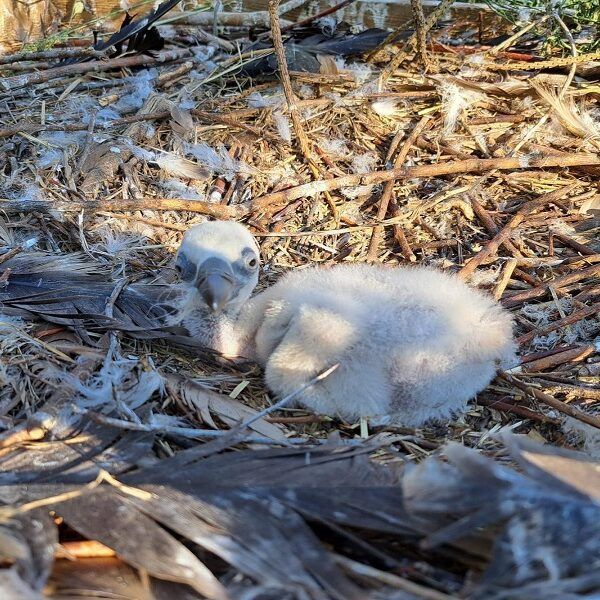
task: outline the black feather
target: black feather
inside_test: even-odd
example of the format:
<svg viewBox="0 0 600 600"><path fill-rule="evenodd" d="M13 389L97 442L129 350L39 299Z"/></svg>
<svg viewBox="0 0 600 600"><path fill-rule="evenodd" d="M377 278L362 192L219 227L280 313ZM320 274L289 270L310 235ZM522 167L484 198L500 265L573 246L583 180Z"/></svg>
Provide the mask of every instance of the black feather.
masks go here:
<svg viewBox="0 0 600 600"><path fill-rule="evenodd" d="M288 39L284 46L289 69L293 71L318 72L320 67L317 55L360 56L378 47L389 35L388 31L376 28L371 28L357 34L335 34L331 36L320 33L311 34L307 37L293 37ZM277 57L273 54L246 62L241 69L241 74L253 77L274 75L278 70ZM256 42L244 51L266 49L272 46L264 42Z"/></svg>
<svg viewBox="0 0 600 600"><path fill-rule="evenodd" d="M161 4L153 11L146 16L135 21L127 14L120 30L114 34L107 40L99 43L94 46L94 50L102 51L114 46L117 51L121 50L124 42L148 31L152 26L158 20L177 5L182 0L167 0ZM156 36L160 37L156 30L156 34L153 34L149 39L157 39L156 37L152 38L152 36ZM142 34L141 41L144 37ZM159 48L150 48L153 49L161 49Z"/></svg>
<svg viewBox="0 0 600 600"><path fill-rule="evenodd" d="M178 4L182 0L167 0L146 16L137 20L133 20L133 16L126 12L124 19L118 32L114 33L105 41L98 40L98 31L93 32L94 39L93 48L97 51L104 51L113 48L109 55L110 59L124 54L125 41L127 43L126 53L137 52L152 55L152 52L163 49L165 41L153 24ZM60 65L72 64L94 60L94 57L79 57L81 58L66 59L59 62Z"/></svg>

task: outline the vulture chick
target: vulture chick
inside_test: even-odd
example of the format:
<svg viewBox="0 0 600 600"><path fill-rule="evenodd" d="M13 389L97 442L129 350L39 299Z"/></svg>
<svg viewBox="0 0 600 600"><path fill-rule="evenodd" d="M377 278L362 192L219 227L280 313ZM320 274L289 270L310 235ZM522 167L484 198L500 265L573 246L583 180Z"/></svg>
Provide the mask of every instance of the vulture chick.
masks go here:
<svg viewBox="0 0 600 600"><path fill-rule="evenodd" d="M290 272L270 288L250 298L258 279L259 247L247 228L232 222L211 222L197 225L185 233L175 264L187 289L179 308L183 325L205 345L228 356L243 356L264 366L266 385L279 397L290 394L336 363L338 368L322 380L304 390L298 400L299 404L316 412L352 421L363 416L416 427L430 420L446 418L465 409L467 401L489 384L498 368L511 366L516 362L511 317L495 301L452 276L426 267L393 268L363 264L342 264L327 268L313 268Z"/></svg>

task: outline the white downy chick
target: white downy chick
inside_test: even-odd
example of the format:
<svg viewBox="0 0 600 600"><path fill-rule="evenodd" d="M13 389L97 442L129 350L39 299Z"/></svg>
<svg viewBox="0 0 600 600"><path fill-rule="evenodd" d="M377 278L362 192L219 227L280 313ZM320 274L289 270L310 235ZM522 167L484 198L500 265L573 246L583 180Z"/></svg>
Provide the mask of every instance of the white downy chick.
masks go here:
<svg viewBox="0 0 600 600"><path fill-rule="evenodd" d="M292 393L332 365L340 365L328 377L303 391L298 403L319 413L354 421L362 416L417 427L432 419L443 419L465 410L467 401L489 384L498 367L508 368L516 363L511 316L493 300L455 277L429 268L342 264L329 268L313 268L289 273L273 286L248 300L257 279L258 248L250 233L239 224L214 222L197 226L187 231L177 257L184 280L194 285L190 303L199 302L183 320L188 329L215 350L255 360L264 367L267 386L280 397Z"/></svg>

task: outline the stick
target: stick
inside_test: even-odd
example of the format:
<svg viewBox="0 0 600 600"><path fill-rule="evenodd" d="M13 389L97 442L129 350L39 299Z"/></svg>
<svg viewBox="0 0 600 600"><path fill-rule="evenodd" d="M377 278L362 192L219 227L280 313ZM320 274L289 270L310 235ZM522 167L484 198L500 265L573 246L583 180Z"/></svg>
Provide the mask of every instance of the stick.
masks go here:
<svg viewBox="0 0 600 600"><path fill-rule="evenodd" d="M50 69L45 71L0 79L0 89L9 92L20 88L27 87L62 77L92 72L100 72L127 67L159 65L192 55L188 49L179 49L161 53L155 57L146 55L125 56L107 60L71 64Z"/></svg>
<svg viewBox="0 0 600 600"><path fill-rule="evenodd" d="M323 17L331 14L355 2L357 0L344 0L333 6L315 14L299 21L293 24L283 27L281 31L284 33L290 30L305 26Z"/></svg>
<svg viewBox="0 0 600 600"><path fill-rule="evenodd" d="M269 0L269 9L271 28L271 34L277 58L280 75L288 110L296 136L300 150L315 178L321 176L307 135L304 129L300 112L298 106L298 100L293 90L283 44L280 22L277 10L281 0ZM327 192L325 195L337 225L338 217L338 212L334 202Z"/></svg>
<svg viewBox="0 0 600 600"><path fill-rule="evenodd" d="M422 5L421 0L410 0L411 7L416 31L416 43L419 55L423 63L425 72L429 71L431 67L431 63L427 51L427 45L426 41L427 35L427 26Z"/></svg>
<svg viewBox="0 0 600 600"><path fill-rule="evenodd" d="M269 414L287 405L294 400L306 390L326 378L338 368L340 364L334 364L333 366L320 373L296 390L278 401L272 405L260 411L239 425L238 428L245 429L257 421Z"/></svg>
<svg viewBox="0 0 600 600"><path fill-rule="evenodd" d="M244 130L253 135L280 144L282 140L278 137L260 129L242 122L237 118L225 114L209 112L191 108L190 113L206 123L212 124L217 122L230 127ZM82 131L88 129L88 125L80 123L55 125L28 123L22 123L0 130L0 139L24 133L34 133L42 131ZM132 115L111 121L103 125L104 130L149 120L163 120L171 117L170 111L159 111Z"/></svg>
<svg viewBox="0 0 600 600"><path fill-rule="evenodd" d="M380 81L381 87L384 87L390 77L404 60L409 56L417 40L417 32L415 32L404 45L392 58L380 75ZM424 30L425 34L432 28L443 13L450 7L454 0L442 0L428 18L425 24ZM394 39L401 31L397 30L389 36L375 51L370 54L370 58L374 58L379 52L379 50L394 40Z"/></svg>
<svg viewBox="0 0 600 600"><path fill-rule="evenodd" d="M268 11L255 11L251 12L222 12L217 15L217 23L219 26L232 27L269 27L270 23L270 16ZM186 24L205 26L212 26L214 21L214 13L211 11L204 11L188 15L185 20ZM282 15L298 8L304 4L307 0L292 0L281 5L278 13ZM286 21L286 25L293 25L293 24Z"/></svg>
<svg viewBox="0 0 600 600"><path fill-rule="evenodd" d="M460 277L466 280L472 275L476 268L482 264L487 258L495 254L498 250L501 244L511 236L513 231L529 214L543 205L558 200L581 184L578 182L570 185L532 200L524 204L514 216L510 220L482 249L479 253L469 260L459 273Z"/></svg>
<svg viewBox="0 0 600 600"><path fill-rule="evenodd" d="M9 260L20 253L24 250L24 246L23 245L19 245L9 250L0 256L0 265Z"/></svg>
<svg viewBox="0 0 600 600"><path fill-rule="evenodd" d="M575 323L583 319L598 313L600 309L600 304L596 304L576 311L565 317L553 322L542 328L535 329L517 338L517 343L521 346L527 344L535 338L533 337L545 335L555 330ZM550 282L554 287L554 282Z"/></svg>
<svg viewBox="0 0 600 600"><path fill-rule="evenodd" d="M498 232L498 228L486 209L481 204L476 198L470 197L471 205L474 212L491 235L496 235ZM516 258L523 256L521 253L511 241L505 240L502 245Z"/></svg>
<svg viewBox="0 0 600 600"><path fill-rule="evenodd" d="M510 308L522 304L523 302L537 298L546 294L549 284L557 289L579 281L588 277L593 277L600 274L600 264L596 264L575 273L568 274L543 283L526 291L520 292L502 300L502 304L506 307Z"/></svg>
<svg viewBox="0 0 600 600"><path fill-rule="evenodd" d="M358 562L338 554L334 554L333 558L344 569L355 576L359 576L365 579L373 580L393 588L401 590L408 593L408 595L425 600L456 600L457 596L451 596L400 577L398 575L377 569L371 566Z"/></svg>
<svg viewBox="0 0 600 600"><path fill-rule="evenodd" d="M106 54L91 49L73 48L56 48L51 50L32 52L21 52L0 56L0 65L10 64L18 62L45 60L54 60L68 58L93 57L100 59Z"/></svg>
<svg viewBox="0 0 600 600"><path fill-rule="evenodd" d="M581 254L585 256L590 256L595 254L595 251L588 246L577 241L564 234L557 232L551 232L551 236L561 241L565 245L573 249Z"/></svg>
<svg viewBox="0 0 600 600"><path fill-rule="evenodd" d="M522 369L527 372L538 372L571 362L579 362L595 352L595 346L591 345L586 346L581 346L532 361L522 366Z"/></svg>
<svg viewBox="0 0 600 600"><path fill-rule="evenodd" d="M300 148L303 155L309 160L310 154L310 147L307 135L303 128L300 113L297 104L297 99L293 91L284 49L282 38L281 28L277 11L281 0L269 0L269 10L271 30L274 46L277 58L280 76L288 109Z"/></svg>
<svg viewBox="0 0 600 600"><path fill-rule="evenodd" d="M194 212L225 220L232 219L240 219L250 214L251 208L249 204L229 205L223 205L197 200L176 199L148 197L140 200L125 200L121 199L103 200L76 200L68 201L56 199L42 200L0 200L0 210L13 214L34 212L49 213L53 211L95 213L101 211L111 211L170 210Z"/></svg>
<svg viewBox="0 0 600 600"><path fill-rule="evenodd" d="M498 300L501 298L505 290L516 267L517 263L517 259L511 257L506 263L502 272L502 276L495 289L493 294L495 299Z"/></svg>
<svg viewBox="0 0 600 600"><path fill-rule="evenodd" d="M394 168L399 168L404 162L415 141L420 135L430 120L430 116L424 116L416 125L411 133L404 143L394 162ZM376 219L381 220L385 219L388 209L389 204L393 194L393 190L395 183L393 179L386 183L379 205ZM383 228L377 227L373 229L367 253L366 260L371 262L375 260L382 236L383 232ZM391 147L386 162L390 162L392 157L393 151ZM410 255L414 256L411 250L406 257L410 261ZM405 237L406 245L409 245ZM394 140L391 145L394 146Z"/></svg>
<svg viewBox="0 0 600 600"><path fill-rule="evenodd" d="M539 414L523 406L509 404L501 401L498 401L485 398L477 398L476 402L479 405L503 412L510 412L525 418L546 423L551 423L556 425L560 425L560 420L541 414Z"/></svg>
<svg viewBox="0 0 600 600"><path fill-rule="evenodd" d="M394 233L394 237L396 241L400 246L404 258L410 262L416 262L417 258L412 249L407 239L403 228L398 225L394 225L393 228Z"/></svg>
<svg viewBox="0 0 600 600"><path fill-rule="evenodd" d="M356 174L311 182L268 194L258 198L253 203L253 210L258 211L263 210L269 207L327 191L331 191L346 187L372 185L398 179L410 179L432 177L463 173L484 173L494 169L509 170L590 165L600 165L600 157L595 154L574 154L567 156L548 156L532 159L526 164L519 158L472 159L417 166L396 168L384 171L375 171L363 174Z"/></svg>
<svg viewBox="0 0 600 600"><path fill-rule="evenodd" d="M547 394L530 386L511 375L505 372L500 372L499 377L505 381L513 385L539 401L555 409L562 413L579 420L599 429L600 429L600 417L588 414L578 409Z"/></svg>

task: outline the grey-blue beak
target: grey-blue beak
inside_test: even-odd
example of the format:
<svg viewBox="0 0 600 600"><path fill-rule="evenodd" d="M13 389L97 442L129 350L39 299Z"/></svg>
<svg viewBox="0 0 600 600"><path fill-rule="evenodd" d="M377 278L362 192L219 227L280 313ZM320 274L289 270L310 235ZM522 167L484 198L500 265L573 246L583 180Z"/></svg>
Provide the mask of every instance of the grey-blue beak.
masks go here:
<svg viewBox="0 0 600 600"><path fill-rule="evenodd" d="M214 257L207 260L199 267L196 286L204 301L211 311L216 313L222 311L228 302L232 299L234 291L234 279L232 270L229 264L225 260Z"/></svg>

